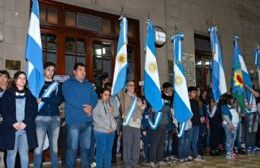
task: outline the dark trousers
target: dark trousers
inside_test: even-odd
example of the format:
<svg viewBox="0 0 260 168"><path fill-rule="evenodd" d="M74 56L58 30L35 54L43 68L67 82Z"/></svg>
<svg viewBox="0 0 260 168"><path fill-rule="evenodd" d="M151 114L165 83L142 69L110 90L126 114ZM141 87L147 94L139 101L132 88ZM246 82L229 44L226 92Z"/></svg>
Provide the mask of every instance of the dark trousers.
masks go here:
<svg viewBox="0 0 260 168"><path fill-rule="evenodd" d="M114 140L112 150L112 162L116 162L117 147L118 136L117 132L115 132Z"/></svg>
<svg viewBox="0 0 260 168"><path fill-rule="evenodd" d="M217 150L218 146L221 144L222 144L223 141L222 140L224 135L223 132L222 124L218 123L211 123L210 126L210 136L211 150Z"/></svg>
<svg viewBox="0 0 260 168"><path fill-rule="evenodd" d="M156 162L163 161L164 157L164 145L166 138L166 125L160 125L156 130L152 130L151 133L151 144L149 156L150 162Z"/></svg>
<svg viewBox="0 0 260 168"><path fill-rule="evenodd" d="M140 130L141 129L132 127L126 126L123 129L123 156L126 167L137 167L139 161L140 147L140 143L141 135Z"/></svg>

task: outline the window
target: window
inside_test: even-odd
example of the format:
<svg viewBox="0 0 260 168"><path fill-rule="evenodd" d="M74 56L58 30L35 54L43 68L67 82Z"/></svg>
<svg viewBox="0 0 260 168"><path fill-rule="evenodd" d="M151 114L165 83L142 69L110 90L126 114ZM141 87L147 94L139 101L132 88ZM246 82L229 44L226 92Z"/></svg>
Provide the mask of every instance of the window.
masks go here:
<svg viewBox="0 0 260 168"><path fill-rule="evenodd" d="M42 43L43 59L44 62L52 62L56 64L57 54L57 40L56 35L52 34L43 34L42 32L41 37Z"/></svg>
<svg viewBox="0 0 260 168"><path fill-rule="evenodd" d="M93 66L94 68L94 81L97 85L97 86L101 85L100 80L101 76L104 72L108 74L111 79L113 73L112 70L112 47L110 42L94 42L93 46L94 58Z"/></svg>
<svg viewBox="0 0 260 168"><path fill-rule="evenodd" d="M56 8L51 7L47 7L41 6L40 9L40 20L41 24L58 24L58 9Z"/></svg>
<svg viewBox="0 0 260 168"><path fill-rule="evenodd" d="M203 89L207 89L211 81L211 73L212 69L210 68L212 67L211 64L212 55L210 47L210 39L208 36L204 36L197 34L194 35L195 39L195 50L196 76L196 83Z"/></svg>
<svg viewBox="0 0 260 168"><path fill-rule="evenodd" d="M70 74L73 72L73 68L75 63L81 63L86 64L86 55L85 40L81 39L75 38L66 37L65 42L65 74Z"/></svg>

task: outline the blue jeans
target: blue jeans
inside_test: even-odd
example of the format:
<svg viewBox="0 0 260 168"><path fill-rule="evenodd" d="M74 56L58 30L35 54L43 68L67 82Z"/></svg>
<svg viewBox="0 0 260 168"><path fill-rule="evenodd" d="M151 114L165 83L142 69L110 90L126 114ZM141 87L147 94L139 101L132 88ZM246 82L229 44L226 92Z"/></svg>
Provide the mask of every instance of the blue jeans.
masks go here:
<svg viewBox="0 0 260 168"><path fill-rule="evenodd" d="M13 168L15 167L15 163L17 152L19 152L20 158L21 168L28 168L29 164L28 151L28 144L27 137L26 133L21 134L17 134L16 132L15 138L15 142L14 149L12 150L7 150L7 159L6 157L7 163L7 167L9 168Z"/></svg>
<svg viewBox="0 0 260 168"><path fill-rule="evenodd" d="M145 161L148 162L149 160L150 145L151 143L151 130L147 130L146 133L147 133L146 136L144 136L142 137L144 145L144 153Z"/></svg>
<svg viewBox="0 0 260 168"><path fill-rule="evenodd" d="M226 135L226 149L227 155L231 155L233 152L234 143L236 138L236 134L237 130L236 129L232 130L231 129L229 125L225 124L223 125Z"/></svg>
<svg viewBox="0 0 260 168"><path fill-rule="evenodd" d="M167 132L165 144L165 149L164 150L165 156L171 156L173 152L173 130L168 130Z"/></svg>
<svg viewBox="0 0 260 168"><path fill-rule="evenodd" d="M238 125L237 129L235 142L236 146L238 149L242 149L241 142L241 122L239 122Z"/></svg>
<svg viewBox="0 0 260 168"><path fill-rule="evenodd" d="M179 159L183 159L188 157L190 153L190 146L192 131L192 129L188 129L190 130L185 130L185 131L182 136L182 137L179 138L178 147L178 151Z"/></svg>
<svg viewBox="0 0 260 168"><path fill-rule="evenodd" d="M114 140L115 132L114 132L110 134L102 132L96 131L94 131L95 136L96 140L96 148L97 146L96 153L96 160L97 168L111 168L112 152L112 148Z"/></svg>
<svg viewBox="0 0 260 168"><path fill-rule="evenodd" d="M191 146L193 154L195 157L198 155L198 142L200 127L199 125L194 125L192 128L192 133L191 142Z"/></svg>
<svg viewBox="0 0 260 168"><path fill-rule="evenodd" d="M66 163L66 167L69 168L74 168L76 164L77 154L78 148L78 144L80 147L80 151L81 167L85 168L89 168L90 167L89 158L89 151L91 143L91 131L92 127L90 122L88 123L75 123L67 125L67 144Z"/></svg>
<svg viewBox="0 0 260 168"><path fill-rule="evenodd" d="M57 168L58 166L58 142L60 127L60 117L58 116L37 116L35 121L36 123L36 132L38 144L38 146L34 151L34 167L36 168L40 168L42 163L42 159L43 147L46 136L46 134L48 135L50 148L51 164L52 168Z"/></svg>

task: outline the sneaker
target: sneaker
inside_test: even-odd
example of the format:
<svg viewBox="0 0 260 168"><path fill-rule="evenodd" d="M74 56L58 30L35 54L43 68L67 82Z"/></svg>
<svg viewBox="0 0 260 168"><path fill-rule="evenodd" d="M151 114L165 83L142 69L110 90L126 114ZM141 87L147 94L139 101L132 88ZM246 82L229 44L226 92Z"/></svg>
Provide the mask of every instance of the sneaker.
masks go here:
<svg viewBox="0 0 260 168"><path fill-rule="evenodd" d="M234 153L232 153L232 157L236 159L238 158L238 154Z"/></svg>
<svg viewBox="0 0 260 168"><path fill-rule="evenodd" d="M193 159L196 161L202 161L202 159L200 155L197 156Z"/></svg>
<svg viewBox="0 0 260 168"><path fill-rule="evenodd" d="M186 161L184 159L180 159L178 160L180 163L184 163Z"/></svg>
<svg viewBox="0 0 260 168"><path fill-rule="evenodd" d="M226 155L226 159L230 160L234 160L237 159L237 156L230 154L232 155L228 154L230 155Z"/></svg>
<svg viewBox="0 0 260 168"><path fill-rule="evenodd" d="M247 150L248 155L249 154L253 152L253 151L252 147L248 147Z"/></svg>
<svg viewBox="0 0 260 168"><path fill-rule="evenodd" d="M190 156L186 158L183 160L186 162L192 162L193 160L194 159Z"/></svg>
<svg viewBox="0 0 260 168"><path fill-rule="evenodd" d="M90 166L92 167L90 168L96 168L96 162L92 162Z"/></svg>
<svg viewBox="0 0 260 168"><path fill-rule="evenodd" d="M259 148L255 146L253 148L252 146L252 151L255 152L259 151L260 149L260 148Z"/></svg>
<svg viewBox="0 0 260 168"><path fill-rule="evenodd" d="M194 158L192 156L188 156L188 160L192 161Z"/></svg>
<svg viewBox="0 0 260 168"><path fill-rule="evenodd" d="M154 162L150 162L149 165L153 168L157 167L157 166Z"/></svg>
<svg viewBox="0 0 260 168"><path fill-rule="evenodd" d="M171 157L169 156L165 158L165 161L168 162L171 160Z"/></svg>
<svg viewBox="0 0 260 168"><path fill-rule="evenodd" d="M166 166L167 165L164 161L160 161L159 164L159 166Z"/></svg>
<svg viewBox="0 0 260 168"><path fill-rule="evenodd" d="M174 156L172 156L170 157L171 161L176 162L178 159Z"/></svg>

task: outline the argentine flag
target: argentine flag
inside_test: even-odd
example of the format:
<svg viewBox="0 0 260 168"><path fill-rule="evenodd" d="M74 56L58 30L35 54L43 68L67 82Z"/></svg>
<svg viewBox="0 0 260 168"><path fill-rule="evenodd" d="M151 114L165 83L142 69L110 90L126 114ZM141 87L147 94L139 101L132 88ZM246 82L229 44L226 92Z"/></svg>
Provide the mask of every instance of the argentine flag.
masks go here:
<svg viewBox="0 0 260 168"><path fill-rule="evenodd" d="M172 37L173 48L174 58L174 82L173 80L174 86L174 103L173 101L174 106L175 116L176 120L182 124L188 121L192 117L193 113L192 113L189 99L188 95L187 84L186 82L184 68L182 64L182 46L181 41L184 37L184 34L178 33ZM184 127L181 128L184 129Z"/></svg>
<svg viewBox="0 0 260 168"><path fill-rule="evenodd" d="M216 103L217 102L218 102L222 94L226 93L227 91L227 89L225 77L222 60L221 54L219 41L217 33L217 28L215 27L210 27L209 30L211 43L211 47L213 55L212 66L212 87L213 97Z"/></svg>
<svg viewBox="0 0 260 168"><path fill-rule="evenodd" d="M118 44L117 48L117 52L115 64L114 74L112 88L112 96L114 96L125 87L127 70L127 42L128 44L127 37L127 21L126 17L123 17L120 23L120 32Z"/></svg>
<svg viewBox="0 0 260 168"><path fill-rule="evenodd" d="M27 70L26 74L27 74L28 85L30 90L35 97L38 98L40 91L42 88L44 84L43 63L42 54L42 50L41 37L40 30L39 11L39 7L38 0L33 0L32 10L29 24L29 28L27 36L27 43L25 57L26 55L27 66Z"/></svg>
<svg viewBox="0 0 260 168"><path fill-rule="evenodd" d="M154 27L151 21L148 18L147 25L147 30L146 51L145 67L144 78L144 94L146 99L151 105L155 112L159 112L161 110L162 106L162 102L160 84L159 79L158 68L156 58L155 42L154 31Z"/></svg>

